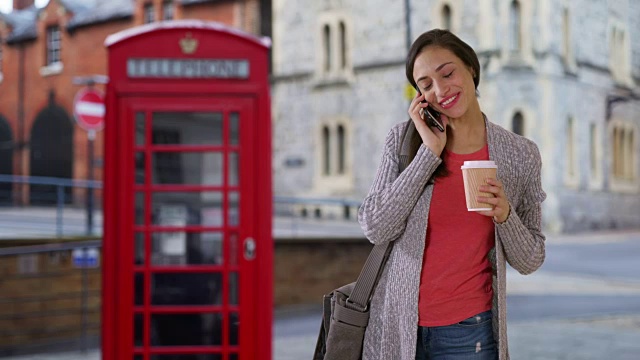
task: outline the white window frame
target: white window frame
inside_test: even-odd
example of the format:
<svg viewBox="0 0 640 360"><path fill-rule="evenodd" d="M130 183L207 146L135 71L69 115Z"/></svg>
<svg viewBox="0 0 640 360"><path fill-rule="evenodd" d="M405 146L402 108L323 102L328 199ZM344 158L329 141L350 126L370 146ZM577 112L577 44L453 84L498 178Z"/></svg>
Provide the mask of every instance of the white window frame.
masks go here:
<svg viewBox="0 0 640 360"><path fill-rule="evenodd" d="M162 20L166 21L169 20L173 20L175 17L175 6L172 0L164 0L162 4ZM170 14L169 18L166 14Z"/></svg>
<svg viewBox="0 0 640 360"><path fill-rule="evenodd" d="M155 10L154 5L152 2L148 2L143 4L143 24L147 24L155 22Z"/></svg>
<svg viewBox="0 0 640 360"><path fill-rule="evenodd" d="M334 117L320 122L317 128L316 134L316 142L320 146L315 146L316 152L316 169L314 179L314 192L319 195L330 195L336 192L351 191L354 185L353 177L351 141L353 130L352 132L351 123L346 117ZM341 161L338 131L341 126L344 131L342 159ZM325 145L325 129L328 129L328 150ZM341 170L339 165L342 161L343 167ZM328 162L328 170L326 168Z"/></svg>
<svg viewBox="0 0 640 360"><path fill-rule="evenodd" d="M3 65L4 53L4 42L2 36L0 36L0 83L2 83L3 79L4 63Z"/></svg>
<svg viewBox="0 0 640 360"><path fill-rule="evenodd" d="M349 19L344 13L331 11L321 14L318 19L316 50L317 57L316 62L316 83L323 84L333 82L353 82L354 78L352 60L352 25ZM328 36L328 40L326 34L326 29L329 29Z"/></svg>
<svg viewBox="0 0 640 360"><path fill-rule="evenodd" d="M61 55L62 49L62 28L58 25L50 25L45 30L45 65L40 68L39 71L40 75L44 77L61 74L64 68ZM57 29L57 39L52 39L51 30ZM57 58L51 59L50 56L50 52L57 53ZM57 46L57 49L52 49L53 45Z"/></svg>

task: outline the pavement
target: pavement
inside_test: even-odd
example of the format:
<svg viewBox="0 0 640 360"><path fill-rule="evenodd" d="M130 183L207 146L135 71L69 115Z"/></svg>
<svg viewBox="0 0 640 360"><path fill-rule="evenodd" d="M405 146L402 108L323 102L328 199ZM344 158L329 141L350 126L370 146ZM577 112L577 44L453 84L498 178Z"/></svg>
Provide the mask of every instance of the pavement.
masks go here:
<svg viewBox="0 0 640 360"><path fill-rule="evenodd" d="M640 231L617 231L570 235L547 235L547 260L542 268L532 275L523 276L511 269L508 273L508 331L510 352L512 360L636 360L640 359L640 263L637 259L640 254ZM321 312L320 304L308 306L302 306L276 309L274 313L273 350L273 360L298 360L311 359L315 345ZM297 220L275 219L274 233L305 237L315 235L322 228L327 229L327 223L320 220ZM70 352L8 357L3 358L10 360L99 360L100 356L98 349L84 353ZM356 236L359 230L354 222L342 222L331 225L340 232L351 231Z"/></svg>

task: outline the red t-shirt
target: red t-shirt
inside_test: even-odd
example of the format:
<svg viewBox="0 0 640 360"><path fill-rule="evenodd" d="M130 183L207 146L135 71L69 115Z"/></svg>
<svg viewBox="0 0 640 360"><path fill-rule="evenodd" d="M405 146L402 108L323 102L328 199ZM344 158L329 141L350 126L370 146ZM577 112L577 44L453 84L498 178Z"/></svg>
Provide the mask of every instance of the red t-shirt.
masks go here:
<svg viewBox="0 0 640 360"><path fill-rule="evenodd" d="M432 327L450 325L461 321L474 315L492 309L492 274L491 265L487 255L494 245L494 225L491 217L467 211L461 167L464 161L475 160L489 160L487 145L480 150L470 154L457 154L444 150L443 155L446 168L449 172L449 176L436 178L431 201L421 277L419 297L419 325Z"/></svg>

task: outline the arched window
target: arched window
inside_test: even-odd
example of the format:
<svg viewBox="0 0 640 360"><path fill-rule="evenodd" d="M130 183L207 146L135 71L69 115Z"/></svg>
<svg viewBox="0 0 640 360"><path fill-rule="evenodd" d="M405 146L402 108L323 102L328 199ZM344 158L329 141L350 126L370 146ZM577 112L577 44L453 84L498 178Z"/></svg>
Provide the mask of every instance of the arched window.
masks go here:
<svg viewBox="0 0 640 360"><path fill-rule="evenodd" d="M339 125L337 129L338 145L338 150L337 148L338 156L338 174L345 174L345 156L346 158L345 149L345 130L343 126Z"/></svg>
<svg viewBox="0 0 640 360"><path fill-rule="evenodd" d="M340 65L343 70L347 67L347 47L346 30L345 23L341 20L339 24L340 46L340 57L341 61Z"/></svg>
<svg viewBox="0 0 640 360"><path fill-rule="evenodd" d="M590 169L592 175L597 175L598 171L598 144L597 129L595 124L591 124L590 127Z"/></svg>
<svg viewBox="0 0 640 360"><path fill-rule="evenodd" d="M331 42L331 30L329 25L325 25L324 27L323 36L323 42L325 51L324 54L325 58L324 59L324 70L328 73L331 69L331 60L332 56L331 47L332 49Z"/></svg>
<svg viewBox="0 0 640 360"><path fill-rule="evenodd" d="M574 131L574 120L571 116L567 118L566 139L565 144L566 148L565 152L566 158L567 174L571 177L576 176L575 162L575 158Z"/></svg>
<svg viewBox="0 0 640 360"><path fill-rule="evenodd" d="M452 30L452 12L450 6L446 3L442 8L441 14L442 24L443 29Z"/></svg>
<svg viewBox="0 0 640 360"><path fill-rule="evenodd" d="M63 108L56 105L49 105L36 116L31 132L30 141L30 175L69 179L73 177L73 135L74 129L72 120ZM57 198L56 192L57 188L53 185L38 185L32 184L30 188L30 204L56 204ZM72 190L69 186L64 189L66 203L72 203Z"/></svg>
<svg viewBox="0 0 640 360"><path fill-rule="evenodd" d="M563 32L562 37L562 55L564 60L567 65L570 61L572 56L571 45L571 33L569 12L568 8L564 8L563 11L562 22L563 20L562 29Z"/></svg>
<svg viewBox="0 0 640 360"><path fill-rule="evenodd" d="M621 160L621 152L620 154L621 142L621 131L618 127L614 127L612 137L613 135L612 147L613 145L612 152L612 172L615 177L620 176Z"/></svg>
<svg viewBox="0 0 640 360"><path fill-rule="evenodd" d="M509 21L509 48L512 53L517 53L521 51L522 44L521 17L521 9L519 1L513 0L511 3Z"/></svg>
<svg viewBox="0 0 640 360"><path fill-rule="evenodd" d="M324 125L322 132L322 148L323 160L322 158L323 164L323 175L329 175L331 170L330 165L331 165L330 160L330 131L328 127Z"/></svg>
<svg viewBox="0 0 640 360"><path fill-rule="evenodd" d="M634 176L633 171L634 166L633 157L633 152L634 146L633 148L634 138L632 130L627 130L626 134L624 151L625 157L625 162L624 175L625 179L632 180Z"/></svg>
<svg viewBox="0 0 640 360"><path fill-rule="evenodd" d="M513 117L512 120L512 131L517 134L523 136L524 136L524 120L523 116L521 112L516 112Z"/></svg>

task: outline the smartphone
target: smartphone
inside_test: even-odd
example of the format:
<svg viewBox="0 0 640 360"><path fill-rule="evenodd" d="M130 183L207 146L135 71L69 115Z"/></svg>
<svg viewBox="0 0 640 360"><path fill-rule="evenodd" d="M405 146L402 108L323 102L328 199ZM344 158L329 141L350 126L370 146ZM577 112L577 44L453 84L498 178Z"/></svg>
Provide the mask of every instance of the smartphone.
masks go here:
<svg viewBox="0 0 640 360"><path fill-rule="evenodd" d="M444 132L445 130L443 126L440 122L440 112L434 109L429 105L424 110L430 126L435 126L439 131ZM417 92L418 90L418 95L421 95L421 92L416 88ZM423 100L422 103L429 103L425 100Z"/></svg>

